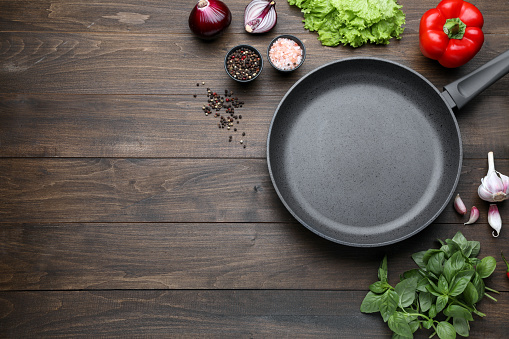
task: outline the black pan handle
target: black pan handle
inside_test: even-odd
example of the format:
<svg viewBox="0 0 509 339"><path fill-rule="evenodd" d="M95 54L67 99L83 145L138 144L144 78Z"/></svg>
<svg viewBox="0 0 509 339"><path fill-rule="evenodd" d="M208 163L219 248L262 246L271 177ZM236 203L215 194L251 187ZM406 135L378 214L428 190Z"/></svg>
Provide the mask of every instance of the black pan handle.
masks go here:
<svg viewBox="0 0 509 339"><path fill-rule="evenodd" d="M442 94L446 100L453 108L460 109L480 93L509 72L509 50L508 50L472 72L461 78L445 86ZM450 98L445 94L449 94ZM449 99L452 99L452 103Z"/></svg>

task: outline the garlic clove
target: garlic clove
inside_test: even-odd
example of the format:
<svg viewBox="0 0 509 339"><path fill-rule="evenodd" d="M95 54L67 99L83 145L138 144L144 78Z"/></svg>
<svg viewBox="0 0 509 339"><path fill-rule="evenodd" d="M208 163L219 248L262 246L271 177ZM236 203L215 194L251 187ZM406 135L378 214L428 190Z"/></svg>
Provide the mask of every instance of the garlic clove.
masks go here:
<svg viewBox="0 0 509 339"><path fill-rule="evenodd" d="M465 215L467 212L467 210L459 194L456 195L454 202L454 207L459 214Z"/></svg>
<svg viewBox="0 0 509 339"><path fill-rule="evenodd" d="M502 192L505 192L506 195L509 195L509 177L500 173L501 172L497 172L499 175L501 179L502 183Z"/></svg>
<svg viewBox="0 0 509 339"><path fill-rule="evenodd" d="M488 171L486 176L481 179L481 184L478 189L478 194L480 198L486 201L491 202L500 202L505 200L509 198L509 177L506 176L495 170L494 161L494 157L493 152L488 152Z"/></svg>
<svg viewBox="0 0 509 339"><path fill-rule="evenodd" d="M493 237L498 237L502 226L502 222L500 214L498 208L496 204L490 204L489 210L488 213L488 221L489 225L493 228L494 231L492 233Z"/></svg>
<svg viewBox="0 0 509 339"><path fill-rule="evenodd" d="M481 199L485 201L492 202L494 202L493 199L492 193L485 188L484 183L484 179L481 179L481 184L478 188L478 194Z"/></svg>
<svg viewBox="0 0 509 339"><path fill-rule="evenodd" d="M474 206L471 209L470 216L469 220L465 223L463 224L466 225L467 225L475 223L478 219L480 214L478 208Z"/></svg>

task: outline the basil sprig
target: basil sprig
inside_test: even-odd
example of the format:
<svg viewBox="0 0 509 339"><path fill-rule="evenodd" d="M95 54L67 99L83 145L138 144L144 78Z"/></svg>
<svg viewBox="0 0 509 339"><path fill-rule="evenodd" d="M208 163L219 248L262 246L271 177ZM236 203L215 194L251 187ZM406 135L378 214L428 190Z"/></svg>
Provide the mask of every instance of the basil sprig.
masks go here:
<svg viewBox="0 0 509 339"><path fill-rule="evenodd" d="M410 270L400 276L400 282L393 288L388 282L387 257L384 258L378 271L378 281L369 286L369 290L360 307L361 312L368 313L380 312L382 318L393 332L393 339L402 338L413 338L413 333L422 328L435 330L431 336L437 334L440 339L455 339L457 334L468 338L470 327L469 322L473 321L473 314L482 317L486 315L476 309L476 304L485 296L497 301L485 291L498 292L485 286L484 279L490 276L496 268L496 260L489 255L481 260L477 258L480 251L480 243L476 241L467 241L460 231L452 239L448 239L444 242L439 240L441 248L418 252L411 256L419 268ZM439 320L434 319L442 313Z"/></svg>

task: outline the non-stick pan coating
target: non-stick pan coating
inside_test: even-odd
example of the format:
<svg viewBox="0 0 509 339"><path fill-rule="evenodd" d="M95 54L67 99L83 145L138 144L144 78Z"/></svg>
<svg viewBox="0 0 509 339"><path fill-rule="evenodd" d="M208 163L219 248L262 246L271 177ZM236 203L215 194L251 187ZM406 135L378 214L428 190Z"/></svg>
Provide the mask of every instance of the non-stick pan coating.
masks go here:
<svg viewBox="0 0 509 339"><path fill-rule="evenodd" d="M462 147L459 129L453 113L436 88L423 77L407 67L385 60L370 58L353 58L330 63L306 75L291 88L278 106L270 127L267 145L268 167L275 189L287 208L299 222L317 234L333 241L347 245L364 247L391 244L412 236L427 226L439 215L451 198L458 182L462 159Z"/></svg>

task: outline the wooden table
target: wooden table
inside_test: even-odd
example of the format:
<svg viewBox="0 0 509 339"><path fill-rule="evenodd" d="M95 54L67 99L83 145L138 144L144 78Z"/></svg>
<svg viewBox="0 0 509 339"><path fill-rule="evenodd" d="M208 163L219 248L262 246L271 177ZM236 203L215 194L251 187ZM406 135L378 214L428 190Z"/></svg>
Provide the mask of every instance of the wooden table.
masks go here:
<svg viewBox="0 0 509 339"><path fill-rule="evenodd" d="M391 332L378 315L361 314L359 308L370 284L377 279L377 269L383 256L388 254L390 283L396 284L400 273L415 267L410 254L439 245L435 240L450 238L458 231L481 244L481 256L495 256L499 265L486 284L501 292L496 303L485 298L477 307L488 316L474 319L471 338L503 338L509 331L509 284L499 252L509 253L509 231L503 228L499 238L493 238L487 220L488 203L479 200L476 189L487 170L487 152L494 151L498 171L509 175L509 76L501 79L456 115L463 136L464 160L458 191L468 208L475 204L482 215L475 225L463 226L467 218L455 213L451 203L433 224L417 235L396 245L365 249L342 246L316 236L294 220L278 199L269 177L266 160L266 138L272 115L285 92L302 76L328 61L355 56L372 56L397 61L421 73L439 88L471 71L509 48L509 4L504 0L480 0L475 2L485 17L485 42L479 54L463 68L447 69L421 55L418 45L418 27L420 16L439 1L400 0L408 20L403 38L386 46L342 47L321 47L316 34L304 30L300 10L283 0L277 1L278 25L266 35L248 35L243 28L243 10L248 1L226 0L234 19L226 34L212 42L201 41L190 33L187 22L194 0L158 1L24 1L2 0L0 4L0 334L4 338L54 337L282 337L389 338ZM232 46L246 42L265 52L270 39L280 34L295 34L307 47L307 59L301 69L285 77L266 65L259 79L246 86L230 80L223 69L223 57ZM243 115L236 132L219 129L213 116L203 115L207 87L214 91L232 90L245 105L236 112ZM509 224L509 202L498 204L504 221ZM422 330L417 337L426 338L431 331Z"/></svg>

